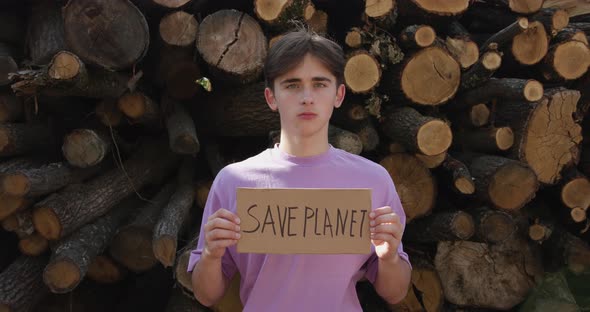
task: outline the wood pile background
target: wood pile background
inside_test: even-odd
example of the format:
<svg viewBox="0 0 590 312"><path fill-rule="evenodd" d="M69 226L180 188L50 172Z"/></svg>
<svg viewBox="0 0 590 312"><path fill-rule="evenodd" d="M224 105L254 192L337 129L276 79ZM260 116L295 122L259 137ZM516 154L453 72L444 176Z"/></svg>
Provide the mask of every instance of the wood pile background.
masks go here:
<svg viewBox="0 0 590 312"><path fill-rule="evenodd" d="M329 134L331 144L379 163L391 173L408 218L403 242L414 267L408 298L393 307L381 301L367 282L357 284L358 295L365 311L537 310L590 309L590 300L581 296L574 281L590 277L590 237L588 211L590 204L590 83L589 64L590 5L580 0L344 0L110 0L30 1L5 0L0 5L0 229L0 311L207 311L191 299L190 278L185 271L189 251L195 245L203 207L211 181L223 166L258 153L278 140L279 118L267 108L263 96L262 63L270 44L297 21L338 41L345 48L347 97L343 106L334 113ZM566 297L534 296L557 278L569 288ZM235 295L236 280L230 293L215 311L239 310Z"/></svg>

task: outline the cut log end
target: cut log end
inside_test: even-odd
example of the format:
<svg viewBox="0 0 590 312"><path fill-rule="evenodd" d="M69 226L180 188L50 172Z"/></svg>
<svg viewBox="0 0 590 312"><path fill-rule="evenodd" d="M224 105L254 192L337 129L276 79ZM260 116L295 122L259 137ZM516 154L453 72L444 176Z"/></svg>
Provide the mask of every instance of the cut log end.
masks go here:
<svg viewBox="0 0 590 312"><path fill-rule="evenodd" d="M401 153L386 156L380 163L389 173L396 186L397 191L400 196L408 221L418 217L428 215L431 211L434 205L436 194L435 182L429 169L424 166L417 158L407 154Z"/></svg>
<svg viewBox="0 0 590 312"><path fill-rule="evenodd" d="M169 8L177 8L181 7L190 1L191 0L152 0L156 3L164 7Z"/></svg>
<svg viewBox="0 0 590 312"><path fill-rule="evenodd" d="M24 209L30 205L31 201L26 198L18 196L11 196L4 194L0 194L0 220L1 220L16 212Z"/></svg>
<svg viewBox="0 0 590 312"><path fill-rule="evenodd" d="M572 180L565 184L561 191L561 201L568 207L572 209L578 207L582 209L588 209L590 206L590 180L585 177L581 177Z"/></svg>
<svg viewBox="0 0 590 312"><path fill-rule="evenodd" d="M32 217L35 228L42 236L49 240L58 240L61 236L61 224L58 217L52 209L48 207L41 206L34 210Z"/></svg>
<svg viewBox="0 0 590 312"><path fill-rule="evenodd" d="M477 62L479 55L479 48L475 42L469 40L450 38L449 36L446 40L446 46L449 50L455 57L458 61L462 68L468 68Z"/></svg>
<svg viewBox="0 0 590 312"><path fill-rule="evenodd" d="M9 131L6 127L1 127L0 130L0 151L4 151L4 150L9 148L11 144L10 136Z"/></svg>
<svg viewBox="0 0 590 312"><path fill-rule="evenodd" d="M173 150L178 153L181 154L194 155L198 153L200 149L200 143L194 139L194 137L188 134L184 134L175 138L174 142L170 142L174 146Z"/></svg>
<svg viewBox="0 0 590 312"><path fill-rule="evenodd" d="M179 257L178 261L175 268L175 274L178 285L179 284L186 290L192 293L192 281L191 274L187 270L188 265L190 257L190 250L182 253Z"/></svg>
<svg viewBox="0 0 590 312"><path fill-rule="evenodd" d="M557 10L556 10L552 17L551 21L552 27L555 31L559 31L563 29L568 26L569 22L569 15L567 11L563 9L559 9Z"/></svg>
<svg viewBox="0 0 590 312"><path fill-rule="evenodd" d="M362 44L362 36L359 30L352 30L347 33L345 37L345 41L346 45L352 48L359 48Z"/></svg>
<svg viewBox="0 0 590 312"><path fill-rule="evenodd" d="M470 110L469 115L471 124L476 127L480 127L486 125L489 121L490 115L490 111L486 104L475 104Z"/></svg>
<svg viewBox="0 0 590 312"><path fill-rule="evenodd" d="M425 166L430 169L436 168L441 165L444 161L447 155L447 153L445 152L440 154L430 156L417 153L414 155L421 161L422 161Z"/></svg>
<svg viewBox="0 0 590 312"><path fill-rule="evenodd" d="M136 227L126 227L119 232L112 241L109 251L111 256L120 263L130 270L136 272L142 272L154 267L157 262L152 249L152 231Z"/></svg>
<svg viewBox="0 0 590 312"><path fill-rule="evenodd" d="M49 241L37 233L33 233L33 234L23 238L19 240L18 248L23 254L31 256L38 256L40 255L49 249Z"/></svg>
<svg viewBox="0 0 590 312"><path fill-rule="evenodd" d="M163 41L170 45L177 46L190 46L195 42L198 30L198 23L192 15L183 11L177 11L167 15L161 19L159 26L160 35Z"/></svg>
<svg viewBox="0 0 590 312"><path fill-rule="evenodd" d="M472 194L475 192L475 186L472 180L468 179L464 177L460 177L454 181L454 185L456 189L462 193L467 195Z"/></svg>
<svg viewBox="0 0 590 312"><path fill-rule="evenodd" d="M491 51L485 53L482 60L482 64L486 69L491 70L497 70L501 65L502 61L502 57L499 52Z"/></svg>
<svg viewBox="0 0 590 312"><path fill-rule="evenodd" d="M460 67L457 61L452 57L444 49L437 47L430 47L422 50L412 57L402 71L401 87L406 97L416 103L424 105L438 105L445 102L454 96L460 84Z"/></svg>
<svg viewBox="0 0 590 312"><path fill-rule="evenodd" d="M463 240L468 239L474 235L475 229L473 218L469 214L462 212L456 214L453 220L453 228L457 237Z"/></svg>
<svg viewBox="0 0 590 312"><path fill-rule="evenodd" d="M88 129L76 129L67 135L64 139L62 150L64 156L71 165L81 168L85 168L96 165L102 161L109 151L109 142L105 142L96 132Z"/></svg>
<svg viewBox="0 0 590 312"><path fill-rule="evenodd" d="M528 14L533 13L539 11L542 7L544 0L510 0L508 1L509 7L513 12L523 14Z"/></svg>
<svg viewBox="0 0 590 312"><path fill-rule="evenodd" d="M28 178L24 175L20 173L15 173L9 174L4 175L1 179L1 183L2 189L5 193L9 195L18 197L23 196L29 191L30 187L30 182Z"/></svg>
<svg viewBox="0 0 590 312"><path fill-rule="evenodd" d="M162 236L157 240L153 241L153 251L156 258L166 267L170 267L174 264L176 255L177 247L176 239L170 236Z"/></svg>
<svg viewBox="0 0 590 312"><path fill-rule="evenodd" d="M423 154L431 156L434 155L438 155L445 152L451 145L453 136L449 125L443 121L439 120L433 120L426 123L418 130L417 137L417 144L419 149Z"/></svg>
<svg viewBox="0 0 590 312"><path fill-rule="evenodd" d="M573 221L577 223L582 223L580 222L586 221L587 217L586 212L587 211L579 207L577 207L573 209L572 208L570 214L572 218Z"/></svg>
<svg viewBox="0 0 590 312"><path fill-rule="evenodd" d="M367 0L365 6L365 14L370 17L374 18L383 17L391 13L391 12L395 7L395 0Z"/></svg>
<svg viewBox="0 0 590 312"><path fill-rule="evenodd" d="M518 163L513 163L505 166L498 170L490 184L488 190L489 196L496 207L509 210L519 209L533 197L537 190L538 186L538 181L534 172L530 169Z"/></svg>
<svg viewBox="0 0 590 312"><path fill-rule="evenodd" d="M52 78L58 80L69 80L75 77L79 74L81 69L81 65L80 61L77 56L70 52L64 51L59 51L53 58L48 69L48 75Z"/></svg>
<svg viewBox="0 0 590 312"><path fill-rule="evenodd" d="M97 116L102 123L107 126L114 127L118 126L121 122L123 118L123 114L118 108L115 100L103 100L96 106L95 111Z"/></svg>
<svg viewBox="0 0 590 312"><path fill-rule="evenodd" d="M533 21L528 26L526 30L514 37L512 44L512 53L517 61L525 65L532 65L537 63L543 59L548 52L549 44L549 38L543 25L543 24L537 21Z"/></svg>
<svg viewBox="0 0 590 312"><path fill-rule="evenodd" d="M504 213L494 213L486 218L484 222L480 226L478 231L485 234L485 238L487 242L492 243L499 243L504 241L510 237L515 230L514 223L509 215Z"/></svg>
<svg viewBox="0 0 590 312"><path fill-rule="evenodd" d="M53 293L65 293L73 289L81 280L81 273L77 265L67 260L63 260L59 261L49 262L43 273L43 279L45 283Z"/></svg>
<svg viewBox="0 0 590 312"><path fill-rule="evenodd" d="M469 4L469 0L450 0L442 2L437 0L412 0L417 6L429 13L441 15L455 15L459 14L463 12L468 8Z"/></svg>
<svg viewBox="0 0 590 312"><path fill-rule="evenodd" d="M91 263L88 268L87 276L91 279L97 282L102 283L109 284L117 282L123 279L125 272L120 266L116 264L113 260L106 256L99 255Z"/></svg>
<svg viewBox="0 0 590 312"><path fill-rule="evenodd" d="M552 66L559 75L565 79L570 80L576 79L580 77L585 73L586 73L590 64L590 50L585 43L576 40L572 40L561 44L556 48Z"/></svg>
<svg viewBox="0 0 590 312"><path fill-rule="evenodd" d="M544 89L543 85L538 81L536 80L529 80L526 84L523 91L524 98L532 102L537 101L541 99L543 95Z"/></svg>
<svg viewBox="0 0 590 312"><path fill-rule="evenodd" d="M258 17L263 21L271 23L278 18L285 8L285 6L290 2L287 0L274 1L264 0L255 0L254 2L255 12Z"/></svg>
<svg viewBox="0 0 590 312"><path fill-rule="evenodd" d="M509 127L501 127L496 130L495 136L496 144L499 149L503 151L507 150L513 146L514 142L514 135L512 129Z"/></svg>
<svg viewBox="0 0 590 312"><path fill-rule="evenodd" d="M121 111L127 116L131 118L136 119L142 117L147 111L147 105L146 101L148 100L143 94L138 92L132 93L127 93L119 98L118 102L118 106Z"/></svg>
<svg viewBox="0 0 590 312"><path fill-rule="evenodd" d="M418 29L415 33L415 41L419 47L427 47L431 46L434 42L436 38L436 34L435 30L431 27L427 25L424 25Z"/></svg>
<svg viewBox="0 0 590 312"><path fill-rule="evenodd" d="M346 84L351 90L354 93L363 93L371 91L379 82L381 78L381 71L379 63L374 57L367 53L357 53L347 60L344 71L344 76Z"/></svg>
<svg viewBox="0 0 590 312"><path fill-rule="evenodd" d="M529 225L529 229L528 234L531 239L535 241L543 241L549 235L547 227L540 224L534 224L530 226Z"/></svg>

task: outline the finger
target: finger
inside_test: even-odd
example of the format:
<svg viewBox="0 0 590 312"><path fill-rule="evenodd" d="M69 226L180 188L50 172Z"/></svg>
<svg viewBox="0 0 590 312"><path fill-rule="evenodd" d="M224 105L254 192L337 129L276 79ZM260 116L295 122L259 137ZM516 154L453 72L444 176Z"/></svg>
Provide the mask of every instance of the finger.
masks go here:
<svg viewBox="0 0 590 312"><path fill-rule="evenodd" d="M377 208L376 209L372 211L369 215L370 218L373 219L383 214L387 214L392 212L392 210L390 206L385 206Z"/></svg>
<svg viewBox="0 0 590 312"><path fill-rule="evenodd" d="M377 241L381 241L390 242L394 240L395 239L393 235L385 233L376 233L371 236L371 239L377 244L376 240Z"/></svg>
<svg viewBox="0 0 590 312"><path fill-rule="evenodd" d="M370 232L373 233L384 233L397 234L401 232L401 228L397 225L393 224L381 224L370 228Z"/></svg>
<svg viewBox="0 0 590 312"><path fill-rule="evenodd" d="M226 219L234 222L239 225L240 221L240 220L237 215L224 208L221 208L209 217L208 220L211 220L219 217L220 218Z"/></svg>
<svg viewBox="0 0 590 312"><path fill-rule="evenodd" d="M381 215L370 221L370 225L372 226L380 224L391 223L396 224L400 224L400 219L398 215L394 213L387 213L389 214L385 214Z"/></svg>
<svg viewBox="0 0 590 312"><path fill-rule="evenodd" d="M211 231L215 229L223 229L232 230L238 232L240 231L240 226L233 222L226 219L218 218L211 220L205 224L205 231Z"/></svg>
<svg viewBox="0 0 590 312"><path fill-rule="evenodd" d="M226 248L231 246L237 244L238 240L234 239L227 239L223 240L217 240L213 242L210 243L208 247L210 249L208 250L213 250L217 249Z"/></svg>
<svg viewBox="0 0 590 312"><path fill-rule="evenodd" d="M206 236L206 240L211 242L211 241L227 239L239 239L241 235L237 232L228 230L219 229L215 229L209 232L208 232Z"/></svg>

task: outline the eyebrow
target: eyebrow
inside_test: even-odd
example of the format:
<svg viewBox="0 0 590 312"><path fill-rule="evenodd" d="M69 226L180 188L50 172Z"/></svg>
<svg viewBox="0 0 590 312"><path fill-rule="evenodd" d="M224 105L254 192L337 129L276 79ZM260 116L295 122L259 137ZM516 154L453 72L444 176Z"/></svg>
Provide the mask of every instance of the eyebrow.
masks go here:
<svg viewBox="0 0 590 312"><path fill-rule="evenodd" d="M321 76L317 76L319 77L314 77L313 76L312 81L316 82L321 81L330 82L332 81L330 78ZM299 78L289 78L291 79L287 79L280 82L281 85L284 84L299 82L301 82L301 79Z"/></svg>

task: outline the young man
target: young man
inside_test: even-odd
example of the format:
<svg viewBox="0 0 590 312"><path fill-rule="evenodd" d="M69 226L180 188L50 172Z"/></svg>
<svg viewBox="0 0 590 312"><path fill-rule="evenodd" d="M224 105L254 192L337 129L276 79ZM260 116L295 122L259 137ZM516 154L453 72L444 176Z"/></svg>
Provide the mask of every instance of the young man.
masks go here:
<svg viewBox="0 0 590 312"><path fill-rule="evenodd" d="M411 266L401 244L405 215L391 178L384 168L373 162L333 147L328 142L328 126L333 109L340 106L345 95L345 87L343 83L344 59L342 50L335 42L305 31L296 31L283 36L269 51L265 65L266 90L265 95L268 106L280 114L281 130L280 144L244 161L226 166L217 176L212 186L205 209L197 249L192 252L187 270L193 270L192 283L195 296L204 305L213 305L222 297L233 275L238 271L241 276L240 295L245 311L361 311L354 284L364 277L373 283L378 293L391 304L405 298L410 280ZM372 250L370 255L319 255L297 254L293 255L237 253L235 246L240 237L240 221L236 214L236 191L237 187L280 188L371 188L373 209L369 216Z"/></svg>

